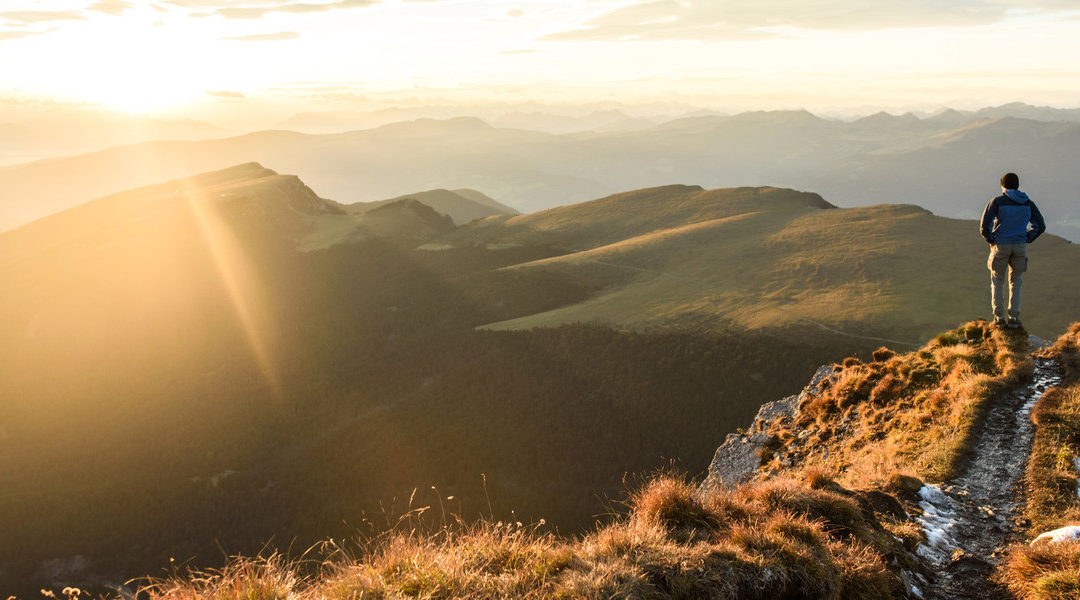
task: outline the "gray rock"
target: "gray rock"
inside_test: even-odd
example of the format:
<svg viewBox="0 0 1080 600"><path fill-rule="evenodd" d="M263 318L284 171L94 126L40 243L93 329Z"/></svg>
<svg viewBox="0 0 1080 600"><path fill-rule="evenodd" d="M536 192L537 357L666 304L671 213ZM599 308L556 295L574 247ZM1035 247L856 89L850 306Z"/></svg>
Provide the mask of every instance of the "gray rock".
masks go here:
<svg viewBox="0 0 1080 600"><path fill-rule="evenodd" d="M1028 345L1031 350L1037 350L1041 349L1046 348L1052 345L1051 343L1037 336L1033 335L1028 335Z"/></svg>
<svg viewBox="0 0 1080 600"><path fill-rule="evenodd" d="M733 433L728 435L715 453L709 468L706 478L699 488L699 493L709 489L722 488L730 489L751 480L761 465L761 451L775 440L773 436L757 432L749 437ZM818 368L805 388L798 394L763 404L755 418L755 422L769 423L778 418L794 418L800 404L809 396L820 391L822 383L833 373L833 365L826 365Z"/></svg>

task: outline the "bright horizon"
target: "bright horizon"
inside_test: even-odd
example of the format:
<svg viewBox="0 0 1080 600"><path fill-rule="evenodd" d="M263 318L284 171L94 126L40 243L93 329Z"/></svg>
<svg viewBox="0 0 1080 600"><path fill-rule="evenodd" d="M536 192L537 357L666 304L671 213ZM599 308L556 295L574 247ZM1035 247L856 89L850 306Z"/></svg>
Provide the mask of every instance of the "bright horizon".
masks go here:
<svg viewBox="0 0 1080 600"><path fill-rule="evenodd" d="M898 4L873 0L731 0L594 0L586 3L561 0L156 0L5 0L0 16L0 80L3 101L12 106L72 104L134 113L242 121L260 115L437 103L612 103L704 107L726 110L801 108L827 113L974 108L1016 101L1071 107L1080 105L1080 8L1065 0L922 2Z"/></svg>

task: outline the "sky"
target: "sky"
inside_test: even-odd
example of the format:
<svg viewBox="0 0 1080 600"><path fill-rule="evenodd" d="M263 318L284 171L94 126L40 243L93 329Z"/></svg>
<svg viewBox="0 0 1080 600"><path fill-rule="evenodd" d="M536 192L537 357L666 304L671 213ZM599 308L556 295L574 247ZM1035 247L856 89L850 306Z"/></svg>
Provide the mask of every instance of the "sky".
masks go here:
<svg viewBox="0 0 1080 600"><path fill-rule="evenodd" d="M254 114L261 110L333 110L428 102L665 103L727 110L805 108L822 112L982 107L1015 101L1067 107L1080 105L1080 0L666 0L0 0L0 99L8 104L75 103L146 114Z"/></svg>

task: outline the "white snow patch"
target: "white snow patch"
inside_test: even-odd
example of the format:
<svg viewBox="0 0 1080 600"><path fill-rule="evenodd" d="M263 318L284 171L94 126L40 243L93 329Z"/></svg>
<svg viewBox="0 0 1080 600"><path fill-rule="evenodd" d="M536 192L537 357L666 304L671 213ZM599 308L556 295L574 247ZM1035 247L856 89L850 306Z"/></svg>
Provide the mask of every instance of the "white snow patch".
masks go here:
<svg viewBox="0 0 1080 600"><path fill-rule="evenodd" d="M1058 543L1076 540L1080 540L1080 526L1068 526L1040 534L1030 543L1033 545L1042 541L1053 543Z"/></svg>
<svg viewBox="0 0 1080 600"><path fill-rule="evenodd" d="M922 516L918 519L922 524L928 542L919 546L916 551L919 555L925 558L939 561L947 558L956 547L956 543L951 533L957 526L953 503L951 499L935 485L926 484L917 492L921 499L919 505L923 512Z"/></svg>
<svg viewBox="0 0 1080 600"><path fill-rule="evenodd" d="M923 592L916 586L912 584L911 589L912 593L919 598L924 598Z"/></svg>

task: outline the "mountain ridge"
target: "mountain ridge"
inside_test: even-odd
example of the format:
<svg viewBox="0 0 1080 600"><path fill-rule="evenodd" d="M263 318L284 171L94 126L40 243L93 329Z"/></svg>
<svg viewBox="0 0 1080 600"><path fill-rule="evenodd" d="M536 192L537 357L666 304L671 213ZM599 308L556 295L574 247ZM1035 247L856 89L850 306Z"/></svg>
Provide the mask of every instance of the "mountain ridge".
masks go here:
<svg viewBox="0 0 1080 600"><path fill-rule="evenodd" d="M910 123L911 116L873 116L885 125L823 119L803 111L703 116L630 131L556 135L495 127L473 118L410 121L373 129L323 135L271 133L203 142L145 144L42 163L0 168L0 220L5 226L120 190L252 160L295 173L329 197L345 204L396 197L422 189L478 188L526 212L583 201L627 189L650 187L673 181L697 182L707 188L769 185L818 191L840 206L913 201L949 218L971 218L994 193L996 181L1004 171L1021 172L1025 189L1038 201L1054 232L1080 240L1066 159L1080 144L1072 121L1037 121L1008 115L943 113Z"/></svg>

